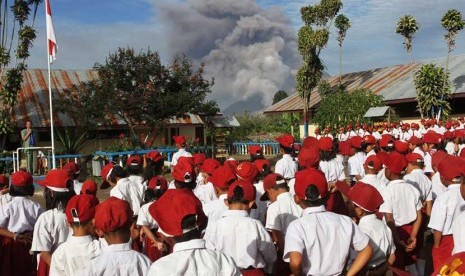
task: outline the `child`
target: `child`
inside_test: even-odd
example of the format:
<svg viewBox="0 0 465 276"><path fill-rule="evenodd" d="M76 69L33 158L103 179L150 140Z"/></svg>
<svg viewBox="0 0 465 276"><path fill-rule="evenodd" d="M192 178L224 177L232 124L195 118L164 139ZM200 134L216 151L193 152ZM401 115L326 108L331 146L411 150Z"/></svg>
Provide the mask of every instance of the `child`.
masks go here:
<svg viewBox="0 0 465 276"><path fill-rule="evenodd" d="M88 179L90 180L85 180L82 185L81 194L82 195L84 194L96 196L97 192L97 184L95 181Z"/></svg>
<svg viewBox="0 0 465 276"><path fill-rule="evenodd" d="M376 155L376 147L377 141L373 135L365 135L363 138L364 144L366 145L365 152L367 157L374 155Z"/></svg>
<svg viewBox="0 0 465 276"><path fill-rule="evenodd" d="M34 228L33 238L31 247L31 251L36 252L40 254L38 269L38 276L49 275L49 268L51 261L51 256L58 246L67 240L70 233L65 213L65 209L70 198L75 195L73 189L73 182L67 170L59 169L49 171L43 181L38 181L39 185L44 186L44 193L47 211L42 214L38 219Z"/></svg>
<svg viewBox="0 0 465 276"><path fill-rule="evenodd" d="M215 159L211 158L205 160L202 165L200 169L202 176L202 181L198 183L196 187L193 191L194 193L199 199L202 203L206 203L216 199L215 191L213 186L209 179L213 173L217 168L222 165Z"/></svg>
<svg viewBox="0 0 465 276"><path fill-rule="evenodd" d="M371 185L362 182L358 182L351 188L345 183L339 182L337 185L338 189L345 194L352 205L353 212L359 221L358 225L361 231L368 235L370 239L370 244L373 249L373 253L371 258L365 268L367 275L376 275L385 276L388 269L388 265L392 265L395 260L395 246L392 237L392 232L386 224L377 218L375 213L383 202L382 196L376 188Z"/></svg>
<svg viewBox="0 0 465 276"><path fill-rule="evenodd" d="M131 249L131 245L129 243L131 235L131 230L134 226L133 217L133 212L128 202L114 197L110 197L96 207L95 213L94 224L97 232L100 237L104 237L108 245L104 247L101 255L91 260L86 275L118 275L122 276L127 275L146 275L152 262L144 255Z"/></svg>
<svg viewBox="0 0 465 276"><path fill-rule="evenodd" d="M163 173L164 163L164 156L162 155L157 151L152 151L145 155L144 157L143 174L144 180L148 181L148 180L152 179L152 177L159 175Z"/></svg>
<svg viewBox="0 0 465 276"><path fill-rule="evenodd" d="M84 195L77 195L71 198L68 203L65 212L68 223L72 229L73 234L69 237L67 241L61 244L55 251L52 256L50 271L50 275L83 275L87 267L90 263L91 259L101 254L101 250L100 243L96 240L94 241L92 236L96 233L92 221L95 214L95 209L98 204L97 198L92 195L82 194Z"/></svg>
<svg viewBox="0 0 465 276"><path fill-rule="evenodd" d="M0 175L0 207L8 202L12 200L12 198L9 194L9 179L4 175Z"/></svg>
<svg viewBox="0 0 465 276"><path fill-rule="evenodd" d="M80 167L74 162L67 162L63 167L63 169L68 171L69 172L71 177L73 180L73 187L75 194L80 194L82 186L82 182L81 184L78 179L79 177L80 171Z"/></svg>
<svg viewBox="0 0 465 276"><path fill-rule="evenodd" d="M209 249L222 252L232 257L240 269L243 275L263 275L264 272L271 273L273 268L272 266L276 259L276 250L269 234L259 221L249 217L249 213L255 204L256 194L256 190L252 183L247 181L237 181L229 187L227 200L229 210L224 213L222 218L207 228L204 238L206 241L206 247Z"/></svg>
<svg viewBox="0 0 465 276"><path fill-rule="evenodd" d="M437 169L441 161L448 156L444 151L440 150L436 152L431 156L432 170L433 168L433 174L431 178L432 186L432 195L433 201L438 197L447 191L447 187L445 187L441 181L440 173L439 173L438 169Z"/></svg>
<svg viewBox="0 0 465 276"><path fill-rule="evenodd" d="M263 186L257 182L257 178L259 174L257 166L249 162L243 162L239 164L236 170L236 174L239 181L240 180L252 183L255 187L256 191L256 197L255 201L259 203L254 206L257 208L252 209L250 213L250 217L259 220L264 226L265 222L266 210L267 206L266 202L259 202L262 195L263 195L264 191L262 190ZM259 189L256 187L259 186Z"/></svg>
<svg viewBox="0 0 465 276"><path fill-rule="evenodd" d="M203 214L201 207L196 198L191 196L185 192L169 192L163 196L164 204L153 203L149 209L150 213L158 222L161 230L174 238L176 242L174 246L173 253L160 259L151 266L148 275L241 275L232 258L222 253L213 251L206 248L204 240L200 239L201 233L198 227L201 223L199 219Z"/></svg>
<svg viewBox="0 0 465 276"><path fill-rule="evenodd" d="M177 152L173 154L171 162L171 170L173 173L173 170L177 163L179 158L182 157L192 157L192 154L187 151L186 148L186 141L184 137L185 136L180 135L178 136L173 136L173 140L175 141L176 146L178 149L178 151Z"/></svg>
<svg viewBox="0 0 465 276"><path fill-rule="evenodd" d="M27 198L34 195L33 177L27 172L23 171L18 171L11 176L11 183L10 194L12 197L10 201L0 206L0 275L31 275L35 270L33 258L29 253L31 243L32 231L37 220L42 211L40 204Z"/></svg>
<svg viewBox="0 0 465 276"><path fill-rule="evenodd" d="M422 156L416 153L410 153L405 156L408 163L407 169L407 173L404 177L404 180L408 183L412 185L420 191L420 199L424 207L424 215L426 215L425 219L430 216L432 207L432 185L431 181L425 174L423 170L424 166L424 162Z"/></svg>
<svg viewBox="0 0 465 276"><path fill-rule="evenodd" d="M128 178L126 173L122 167L118 166L113 166L108 178L109 184L114 187L110 191L110 196L116 197L120 199L128 201L134 213L134 217L138 215L142 201L143 194L140 193L140 188Z"/></svg>
<svg viewBox="0 0 465 276"><path fill-rule="evenodd" d="M248 147L250 158L250 162L254 162L256 160L264 159L263 152L263 150L261 146L259 145L252 145Z"/></svg>
<svg viewBox="0 0 465 276"><path fill-rule="evenodd" d="M350 143L352 150L353 155L348 159L348 173L353 183L360 180L364 175L363 165L366 159L366 155L365 150L366 146L362 137L358 136L350 138Z"/></svg>
<svg viewBox="0 0 465 276"><path fill-rule="evenodd" d="M129 175L128 178L137 187L138 193L138 197L143 198L147 185L147 181L141 176L142 172L142 157L135 155L131 155L128 159L126 163L126 169Z"/></svg>
<svg viewBox="0 0 465 276"><path fill-rule="evenodd" d="M306 170L296 175L295 193L294 200L304 210L302 217L291 222L287 229L285 240L284 261L289 262L291 271L295 275L340 275L343 271L351 246L358 252L357 257L346 275L355 275L368 263L372 254L372 249L369 243L369 239L355 224L351 218L326 211L324 204L329 192L324 174L316 170Z"/></svg>
<svg viewBox="0 0 465 276"><path fill-rule="evenodd" d="M286 134L276 138L276 139L280 145L280 151L282 155L282 159L278 160L275 166L275 173L282 175L287 181L295 177L295 174L298 169L297 163L295 161L292 156L294 142L294 138L290 134Z"/></svg>
<svg viewBox="0 0 465 276"><path fill-rule="evenodd" d="M359 181L368 184L374 187L380 192L387 187L384 181L380 179L378 175L382 168L382 163L379 158L375 155L372 155L367 158L364 164L365 176Z"/></svg>

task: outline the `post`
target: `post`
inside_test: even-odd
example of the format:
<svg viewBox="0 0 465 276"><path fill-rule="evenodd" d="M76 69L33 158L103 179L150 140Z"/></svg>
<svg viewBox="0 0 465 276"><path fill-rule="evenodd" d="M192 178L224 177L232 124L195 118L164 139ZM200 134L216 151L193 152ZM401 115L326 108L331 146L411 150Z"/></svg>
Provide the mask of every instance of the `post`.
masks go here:
<svg viewBox="0 0 465 276"><path fill-rule="evenodd" d="M50 60L51 58L49 54L49 43L47 43L47 53L48 73L48 81L49 95L50 115L51 138L52 156L52 169L56 169L55 153L54 134L54 126L53 113L52 98L51 77L51 64Z"/></svg>

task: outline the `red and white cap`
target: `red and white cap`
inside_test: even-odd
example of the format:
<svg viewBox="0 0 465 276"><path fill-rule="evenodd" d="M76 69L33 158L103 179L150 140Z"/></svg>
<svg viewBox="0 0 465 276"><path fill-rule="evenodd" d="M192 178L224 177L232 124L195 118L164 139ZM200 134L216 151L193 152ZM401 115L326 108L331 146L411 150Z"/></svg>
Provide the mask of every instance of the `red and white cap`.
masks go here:
<svg viewBox="0 0 465 276"><path fill-rule="evenodd" d="M216 169L213 173L209 180L214 186L224 190L228 189L231 184L236 180L236 176L233 171L227 164Z"/></svg>
<svg viewBox="0 0 465 276"><path fill-rule="evenodd" d="M165 191L168 189L168 184L166 178L162 176L155 176L151 178L148 183L148 188L153 190L157 190L158 189L164 192Z"/></svg>
<svg viewBox="0 0 465 276"><path fill-rule="evenodd" d="M269 200L268 194L266 191L272 188L277 185L284 184L286 184L286 182L283 176L279 174L275 173L272 173L268 175L263 179L263 190L266 192L261 196L260 200L262 201L266 201Z"/></svg>
<svg viewBox="0 0 465 276"><path fill-rule="evenodd" d="M337 188L351 201L356 205L367 212L374 213L384 201L381 195L377 189L371 185L358 181L352 188L344 182L340 181L336 183Z"/></svg>
<svg viewBox="0 0 465 276"><path fill-rule="evenodd" d="M256 166L253 163L249 162L241 162L236 169L236 174L238 178L243 180L253 182L257 176L258 174L258 170Z"/></svg>
<svg viewBox="0 0 465 276"><path fill-rule="evenodd" d="M44 180L40 181L37 181L38 184L46 187L53 191L58 192L67 192L69 191L68 186L69 183L72 183L72 179L71 179L69 171L64 169L53 169L55 170L50 170L47 174Z"/></svg>
<svg viewBox="0 0 465 276"><path fill-rule="evenodd" d="M113 169L114 165L113 163L107 163L101 170L101 176L102 182L100 188L101 189L105 189L109 187L110 187L110 185L108 181L108 179Z"/></svg>
<svg viewBox="0 0 465 276"><path fill-rule="evenodd" d="M277 142L279 143L281 147L288 148L293 148L294 140L293 136L289 134L285 134L276 138Z"/></svg>
<svg viewBox="0 0 465 276"><path fill-rule="evenodd" d="M80 172L80 167L76 164L78 163L73 162L70 162L66 163L63 167L64 170L68 170L70 174L79 174Z"/></svg>
<svg viewBox="0 0 465 276"><path fill-rule="evenodd" d="M71 198L68 202L65 212L67 219L69 223L79 223L86 222L94 218L95 214L95 208L99 203L98 199L94 195L82 194L80 195L76 195Z"/></svg>
<svg viewBox="0 0 465 276"><path fill-rule="evenodd" d="M184 136L180 135L178 136L173 136L173 140L175 141L176 145L180 146L184 146L186 143L186 138L185 140Z"/></svg>
<svg viewBox="0 0 465 276"><path fill-rule="evenodd" d="M24 187L33 185L33 178L30 173L20 170L11 175L11 185L13 186L20 187ZM6 182L4 182L5 180L3 175L2 180L4 185L8 185L8 178L6 178Z"/></svg>
<svg viewBox="0 0 465 276"><path fill-rule="evenodd" d="M365 160L364 167L367 168L372 169L376 171L382 170L381 169L382 167L382 163L380 159L375 155L371 155Z"/></svg>
<svg viewBox="0 0 465 276"><path fill-rule="evenodd" d="M319 199L323 198L327 196L329 192L327 182L324 173L319 170L315 169L309 169L297 172L295 176L295 184L294 189L297 196L302 199L307 200L306 193L307 188L311 185L314 185L318 189L319 193Z"/></svg>
<svg viewBox="0 0 465 276"><path fill-rule="evenodd" d="M258 159L253 162L253 164L258 168L256 169L260 172L263 172L266 165L269 168L271 168L271 164L269 160L265 159Z"/></svg>
<svg viewBox="0 0 465 276"><path fill-rule="evenodd" d="M130 156L127 160L126 165L129 166L138 166L142 165L142 160L141 156L135 155Z"/></svg>
<svg viewBox="0 0 465 276"><path fill-rule="evenodd" d="M407 161L407 162L412 163L419 163L424 162L424 160L422 156L420 154L416 153L410 153L405 156L405 157Z"/></svg>
<svg viewBox="0 0 465 276"><path fill-rule="evenodd" d="M81 194L88 194L93 195L95 196L97 192L97 183L93 180L89 179L84 181L81 190Z"/></svg>
<svg viewBox="0 0 465 276"><path fill-rule="evenodd" d="M228 199L232 199L234 196L234 191L237 187L241 187L243 191L243 200L249 201L254 201L256 198L256 189L254 185L249 181L245 181L239 180L231 184L231 185L228 190L228 196L227 194Z"/></svg>
<svg viewBox="0 0 465 276"><path fill-rule="evenodd" d="M251 155L262 155L262 151L263 151L262 147L259 145L252 145L248 147L249 153Z"/></svg>
<svg viewBox="0 0 465 276"><path fill-rule="evenodd" d="M165 159L164 158L158 151L152 151L150 152L145 156L150 159L155 163L158 162Z"/></svg>
<svg viewBox="0 0 465 276"><path fill-rule="evenodd" d="M212 175L215 170L221 166L221 165L218 160L217 160L213 158L209 158L204 161L201 167L201 171L209 175Z"/></svg>
<svg viewBox="0 0 465 276"><path fill-rule="evenodd" d="M190 183L194 181L196 177L193 162L193 158L191 157L179 157L178 162L174 168L173 171L172 175L175 180L181 182L186 183Z"/></svg>

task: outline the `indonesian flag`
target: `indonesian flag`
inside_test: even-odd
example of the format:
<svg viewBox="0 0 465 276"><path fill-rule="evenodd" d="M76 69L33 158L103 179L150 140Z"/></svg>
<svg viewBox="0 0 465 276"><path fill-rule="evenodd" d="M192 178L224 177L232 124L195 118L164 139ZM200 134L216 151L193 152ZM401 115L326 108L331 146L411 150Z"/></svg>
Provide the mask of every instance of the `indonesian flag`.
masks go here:
<svg viewBox="0 0 465 276"><path fill-rule="evenodd" d="M52 63L56 58L57 47L54 28L53 25L51 11L50 4L50 0L46 0L45 2L46 12L46 20L47 36L48 50L49 62Z"/></svg>

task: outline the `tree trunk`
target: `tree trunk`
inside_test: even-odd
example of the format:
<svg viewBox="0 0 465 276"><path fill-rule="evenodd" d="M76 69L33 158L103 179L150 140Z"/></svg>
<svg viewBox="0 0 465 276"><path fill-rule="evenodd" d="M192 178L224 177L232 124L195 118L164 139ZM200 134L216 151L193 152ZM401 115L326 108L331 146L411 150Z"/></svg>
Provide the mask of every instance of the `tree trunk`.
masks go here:
<svg viewBox="0 0 465 276"><path fill-rule="evenodd" d="M339 79L339 84L341 87L342 83L342 45L340 45L339 50L339 72L340 70Z"/></svg>
<svg viewBox="0 0 465 276"><path fill-rule="evenodd" d="M450 56L451 51L451 47L449 44L448 48L448 52L446 62L446 66L444 72L444 77L442 89L441 102L444 98L445 90L447 81L447 77L448 67ZM439 117L437 118L438 120L441 115L442 111L442 105L439 106L438 115Z"/></svg>

